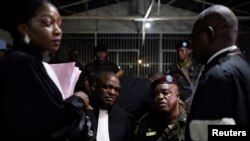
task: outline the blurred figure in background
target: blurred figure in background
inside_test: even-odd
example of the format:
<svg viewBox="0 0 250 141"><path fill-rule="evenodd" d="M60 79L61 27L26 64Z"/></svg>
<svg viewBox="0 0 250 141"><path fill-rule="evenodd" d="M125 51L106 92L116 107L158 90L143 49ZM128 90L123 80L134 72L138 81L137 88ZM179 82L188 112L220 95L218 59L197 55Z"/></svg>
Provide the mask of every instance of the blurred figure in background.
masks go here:
<svg viewBox="0 0 250 141"><path fill-rule="evenodd" d="M84 69L84 67L79 60L79 52L77 50L73 49L69 49L68 52L68 58L67 62L75 62L76 63L75 66L78 67L82 72Z"/></svg>
<svg viewBox="0 0 250 141"><path fill-rule="evenodd" d="M189 42L184 40L179 42L176 45L177 54L178 58L178 62L177 63L172 65L168 71L167 73L171 74L175 76L179 84L180 94L180 99L185 102L189 105L189 101L190 102L194 92L197 82L198 76L202 67L201 65L196 63L193 59L192 54L192 50Z"/></svg>
<svg viewBox="0 0 250 141"><path fill-rule="evenodd" d="M136 121L138 121L140 117L152 110L154 109L153 97L151 88L150 87L151 83L147 78L141 77L126 77L122 79L121 80L121 88L120 95L117 100L117 104L121 107L128 111L128 112L132 114Z"/></svg>
<svg viewBox="0 0 250 141"><path fill-rule="evenodd" d="M49 53L49 57L50 59L48 63L50 64L63 63L63 62L60 58L59 51L55 52L51 52Z"/></svg>
<svg viewBox="0 0 250 141"><path fill-rule="evenodd" d="M123 70L118 67L115 63L109 61L108 58L108 50L107 46L103 45L97 45L96 47L95 45L93 52L94 50L94 62L88 63L90 64L85 65L84 72L86 73L85 78L85 88L87 89L87 93L89 94L91 93L91 89L92 83L95 78L98 74L102 72L109 71L115 73L118 78L120 78L124 77L125 74Z"/></svg>

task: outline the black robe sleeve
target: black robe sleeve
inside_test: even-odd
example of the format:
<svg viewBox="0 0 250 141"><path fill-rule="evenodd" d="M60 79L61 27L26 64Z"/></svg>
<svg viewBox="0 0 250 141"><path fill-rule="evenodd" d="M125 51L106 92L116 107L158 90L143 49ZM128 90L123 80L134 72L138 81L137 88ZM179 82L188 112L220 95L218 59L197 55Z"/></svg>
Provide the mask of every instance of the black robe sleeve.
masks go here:
<svg viewBox="0 0 250 141"><path fill-rule="evenodd" d="M30 141L34 141L63 140L67 138L69 129L72 125L81 120L84 105L82 100L75 95L64 101L59 90L49 77L42 63L38 58L23 52L13 52L2 62L1 69L1 107L1 111L3 115L2 119L4 131L3 133L7 140Z"/></svg>

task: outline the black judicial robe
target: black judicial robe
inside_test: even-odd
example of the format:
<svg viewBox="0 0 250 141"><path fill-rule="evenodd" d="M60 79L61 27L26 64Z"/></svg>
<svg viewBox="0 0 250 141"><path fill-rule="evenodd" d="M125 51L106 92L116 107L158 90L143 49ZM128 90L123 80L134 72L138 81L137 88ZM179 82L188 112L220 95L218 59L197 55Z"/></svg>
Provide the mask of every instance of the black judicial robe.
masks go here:
<svg viewBox="0 0 250 141"><path fill-rule="evenodd" d="M210 62L205 68L202 76L201 77L195 93L187 120L186 137L187 140L190 140L189 127L189 123L193 120L218 120L226 117L229 118L233 118L238 125L248 125L249 127L250 121L250 65L242 55L243 54L233 55L227 55L227 53L223 53Z"/></svg>
<svg viewBox="0 0 250 141"><path fill-rule="evenodd" d="M112 105L114 106L108 110L109 120L108 118L109 130L109 135L110 141L133 141L133 132L135 128L135 122L132 116L123 109L116 105ZM97 134L98 124L99 109L94 103L90 104L94 106L94 110L92 111L88 111L88 115L93 125L94 131L94 136L96 137Z"/></svg>
<svg viewBox="0 0 250 141"><path fill-rule="evenodd" d="M6 140L23 141L37 141L64 140L70 136L69 131L73 131L75 125L80 121L82 114L84 105L82 100L74 95L64 101L59 90L48 75L42 63L42 57L38 52L30 48L22 47L17 50L13 50L1 63L0 74L1 83L0 87L1 95L1 127L3 132L1 132L2 136L6 138Z"/></svg>

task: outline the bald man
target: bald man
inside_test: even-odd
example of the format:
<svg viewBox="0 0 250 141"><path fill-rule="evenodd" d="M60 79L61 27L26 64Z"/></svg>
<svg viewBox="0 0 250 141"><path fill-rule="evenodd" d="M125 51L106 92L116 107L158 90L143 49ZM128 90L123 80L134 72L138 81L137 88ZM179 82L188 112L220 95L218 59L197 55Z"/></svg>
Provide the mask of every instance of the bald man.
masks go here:
<svg viewBox="0 0 250 141"><path fill-rule="evenodd" d="M197 132L207 133L207 125L203 128L195 128L198 129L205 129L204 131L191 129L194 127L211 123L217 124L216 121L221 122L226 120L231 122L227 122L225 123L233 124L246 125L250 123L250 66L242 54L240 50L236 45L238 29L238 20L234 13L227 7L220 5L215 5L206 9L202 12L200 14L192 29L191 39L194 57L197 62L205 65L204 70L201 76L191 104L190 112L187 119L186 138L188 140L206 140L207 138L202 139L197 136L201 134Z"/></svg>

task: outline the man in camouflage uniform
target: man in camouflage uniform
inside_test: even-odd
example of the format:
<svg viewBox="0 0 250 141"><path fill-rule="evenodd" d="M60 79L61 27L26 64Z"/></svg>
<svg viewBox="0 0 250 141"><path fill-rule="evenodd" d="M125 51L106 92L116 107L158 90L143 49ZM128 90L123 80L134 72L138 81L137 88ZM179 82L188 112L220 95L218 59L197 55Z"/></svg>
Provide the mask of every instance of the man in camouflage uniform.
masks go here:
<svg viewBox="0 0 250 141"><path fill-rule="evenodd" d="M187 116L184 107L184 103L180 99L179 90L176 79L170 75L165 75L157 79L152 83L151 87L154 93L154 99L157 111L152 112L145 115L140 119L137 127L135 131L135 135L136 141L184 141L186 117Z"/></svg>

